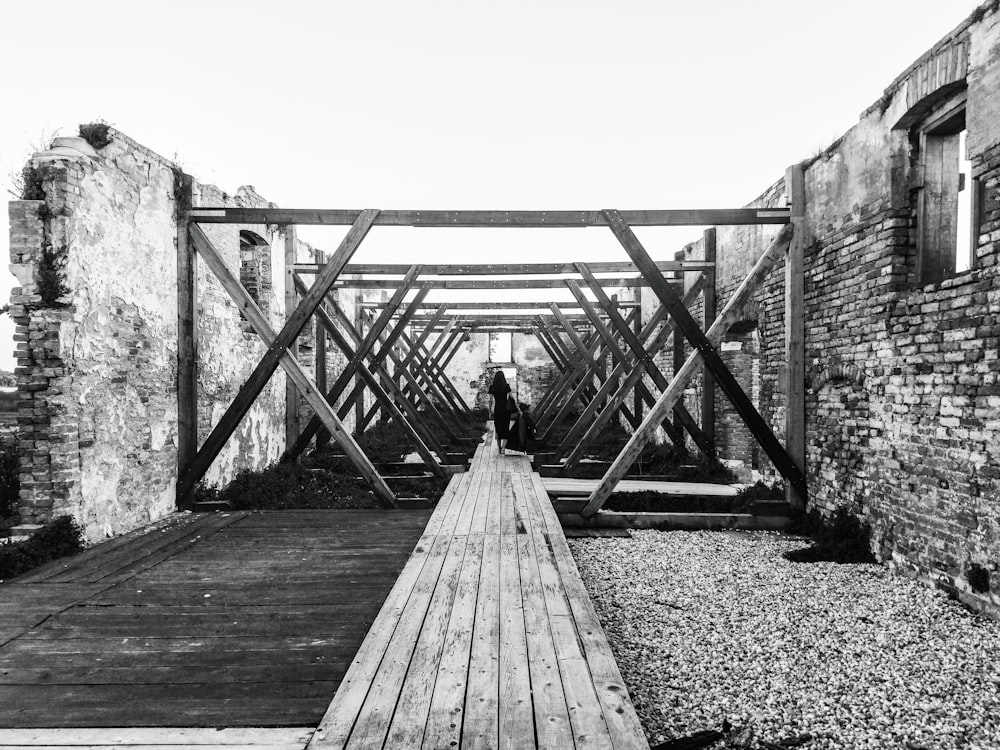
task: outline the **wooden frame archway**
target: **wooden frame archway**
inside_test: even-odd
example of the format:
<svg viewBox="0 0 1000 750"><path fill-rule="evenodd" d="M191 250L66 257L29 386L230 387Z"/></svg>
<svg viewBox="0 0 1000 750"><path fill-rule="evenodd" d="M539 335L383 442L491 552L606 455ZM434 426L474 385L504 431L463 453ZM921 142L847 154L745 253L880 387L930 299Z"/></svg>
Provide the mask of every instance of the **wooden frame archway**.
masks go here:
<svg viewBox="0 0 1000 750"><path fill-rule="evenodd" d="M444 473L444 449L418 417L416 403L423 403L446 433L450 422L469 411L444 371L467 332L520 329L534 333L562 373L536 407L536 416L561 422L574 402L583 401L584 411L556 452L571 470L586 443L615 414L622 414L634 427L633 435L589 499L583 515L594 515L659 425L678 440L676 429L666 419L671 413L704 452L714 450L710 435L685 410L679 395L698 370L719 384L787 483L796 506L805 501L801 232L792 232L803 216L801 170L793 167L787 176L792 209L761 208L643 211L418 211L192 208L180 219L178 232L179 308L178 382L179 436L178 506L189 507L191 493L274 372L281 366L288 376L288 444L293 455L300 453L314 436L328 434L341 447L384 506L397 506L393 492L341 422L366 388L374 394L376 403L405 429L430 470ZM459 265L382 265L348 264L367 234L376 225L423 227L518 227L543 228L609 227L630 258L632 263ZM736 313L778 261L786 255L786 318L789 389L785 449L714 350ZM197 429L197 371L195 253L202 258L268 349L206 441L199 444ZM654 262L631 229L640 226L734 225L788 224L714 321L714 260ZM200 224L286 225L286 323L277 333L229 269ZM431 289L516 289L568 287L581 313L569 313L556 303L543 310L520 303L485 304L502 312L491 316L470 314L478 303L425 303ZM324 370L311 380L295 357L295 342L307 323L315 318L325 350L327 335L348 359L330 387ZM295 225L348 225L348 232L333 255L315 264L295 263ZM340 287L395 289L386 303L366 306L369 327L364 335L327 295ZM661 303L646 326L621 308L605 289L648 285ZM678 330L696 349L668 382L652 359L671 339ZM702 271L699 281L685 293L664 277L664 272ZM687 309L699 293L705 293L706 332ZM297 428L298 393L316 413L304 429ZM595 362L608 355L615 364L607 374ZM642 380L645 374L660 393L654 397ZM360 426L370 423L374 409L361 416ZM338 409L333 406L346 391L348 400ZM630 394L636 396L632 408L625 402Z"/></svg>

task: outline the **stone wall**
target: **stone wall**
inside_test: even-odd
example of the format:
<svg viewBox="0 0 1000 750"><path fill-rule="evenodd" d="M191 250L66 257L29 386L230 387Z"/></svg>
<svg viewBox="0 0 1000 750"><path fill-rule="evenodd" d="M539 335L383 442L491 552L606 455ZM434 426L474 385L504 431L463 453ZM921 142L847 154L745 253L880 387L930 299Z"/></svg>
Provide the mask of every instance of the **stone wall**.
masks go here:
<svg viewBox="0 0 1000 750"><path fill-rule="evenodd" d="M123 532L174 510L177 461L176 331L177 327L177 169L173 164L113 130L111 142L96 152L83 141L66 140L32 158L38 200L11 202L11 268L21 286L12 292L12 315L16 324L16 373L20 390L21 510L23 523L40 522L68 513L82 523L89 541ZM200 261L198 266L199 436L205 438L261 355L262 345L244 333L237 309ZM224 483L240 470L263 467L277 458L284 446L284 375L278 372L205 477L209 483ZM237 277L241 269L239 229L252 230L278 250L270 258L273 281L264 306L276 327L283 316L283 244L274 227L214 227L207 231ZM195 203L260 206L268 203L248 187L229 197L212 186L195 185Z"/></svg>
<svg viewBox="0 0 1000 750"><path fill-rule="evenodd" d="M995 1L983 6L898 78L847 134L805 165L805 307L807 390L807 472L812 506L827 514L844 505L873 525L875 551L896 568L937 585L986 613L1000 615L1000 273L1000 103L1000 19ZM968 131L967 154L981 189L981 217L972 268L929 283L921 281L922 226L920 198L929 178L920 168L920 128L950 103L964 108ZM761 412L781 439L784 431L784 266L778 265L742 317L759 339L759 400ZM718 229L719 309L776 232L776 227ZM733 417L720 394L716 426L723 456L743 450L724 425ZM753 205L785 205L783 180L770 187ZM699 257L700 242L688 247L689 257ZM687 399L693 412L699 400Z"/></svg>

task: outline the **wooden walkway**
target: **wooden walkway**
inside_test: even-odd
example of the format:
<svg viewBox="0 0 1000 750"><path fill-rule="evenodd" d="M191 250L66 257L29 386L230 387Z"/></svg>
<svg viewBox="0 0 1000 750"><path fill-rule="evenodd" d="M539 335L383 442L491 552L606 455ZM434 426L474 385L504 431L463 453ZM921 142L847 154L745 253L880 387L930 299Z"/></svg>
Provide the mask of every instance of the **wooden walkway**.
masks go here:
<svg viewBox="0 0 1000 750"><path fill-rule="evenodd" d="M295 746L301 749L322 717L352 659L430 516L430 511L322 510L241 513L181 514L0 585L0 746L226 744ZM238 727L287 727L265 731Z"/></svg>
<svg viewBox="0 0 1000 750"><path fill-rule="evenodd" d="M542 482L523 455L498 456L491 431L474 457L470 472L454 477L351 665L309 747L314 750L333 748L649 748L593 607L587 595Z"/></svg>

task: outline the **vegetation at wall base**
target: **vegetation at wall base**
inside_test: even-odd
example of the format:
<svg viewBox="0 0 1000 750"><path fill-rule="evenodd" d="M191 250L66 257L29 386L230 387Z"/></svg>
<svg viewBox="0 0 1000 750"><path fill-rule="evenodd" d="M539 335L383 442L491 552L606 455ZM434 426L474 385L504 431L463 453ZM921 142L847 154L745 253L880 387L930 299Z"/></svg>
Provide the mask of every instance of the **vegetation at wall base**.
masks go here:
<svg viewBox="0 0 1000 750"><path fill-rule="evenodd" d="M37 531L27 540L10 544L0 545L0 580L7 580L20 575L46 562L78 553L82 550L82 531L72 517L64 516L54 520Z"/></svg>
<svg viewBox="0 0 1000 750"><path fill-rule="evenodd" d="M14 435L0 437L0 529L8 528L19 521L18 500L20 486L19 479L19 470L20 464L17 440Z"/></svg>
<svg viewBox="0 0 1000 750"><path fill-rule="evenodd" d="M784 553L784 557L793 562L877 563L871 549L871 529L869 525L860 521L846 506L840 506L831 518L825 518L815 509L799 517L790 531L812 537L813 544L809 547Z"/></svg>

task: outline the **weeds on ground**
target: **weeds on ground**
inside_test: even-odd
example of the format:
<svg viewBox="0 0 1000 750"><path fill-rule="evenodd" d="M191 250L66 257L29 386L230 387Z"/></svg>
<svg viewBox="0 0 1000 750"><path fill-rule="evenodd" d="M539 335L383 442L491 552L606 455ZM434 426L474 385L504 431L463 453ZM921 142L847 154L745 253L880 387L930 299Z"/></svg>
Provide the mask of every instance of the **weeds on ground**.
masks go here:
<svg viewBox="0 0 1000 750"><path fill-rule="evenodd" d="M19 470L19 454L16 436L5 436L0 439L0 528L8 528L18 522Z"/></svg>
<svg viewBox="0 0 1000 750"><path fill-rule="evenodd" d="M860 521L857 516L852 514L846 506L840 506L831 518L825 518L815 509L795 520L790 532L810 536L814 543L809 547L784 553L785 558L794 562L877 563L871 549L871 530L869 525Z"/></svg>
<svg viewBox="0 0 1000 750"><path fill-rule="evenodd" d="M46 562L77 553L82 550L82 530L71 517L65 516L56 519L39 530L25 541L0 546L0 580L8 580Z"/></svg>

